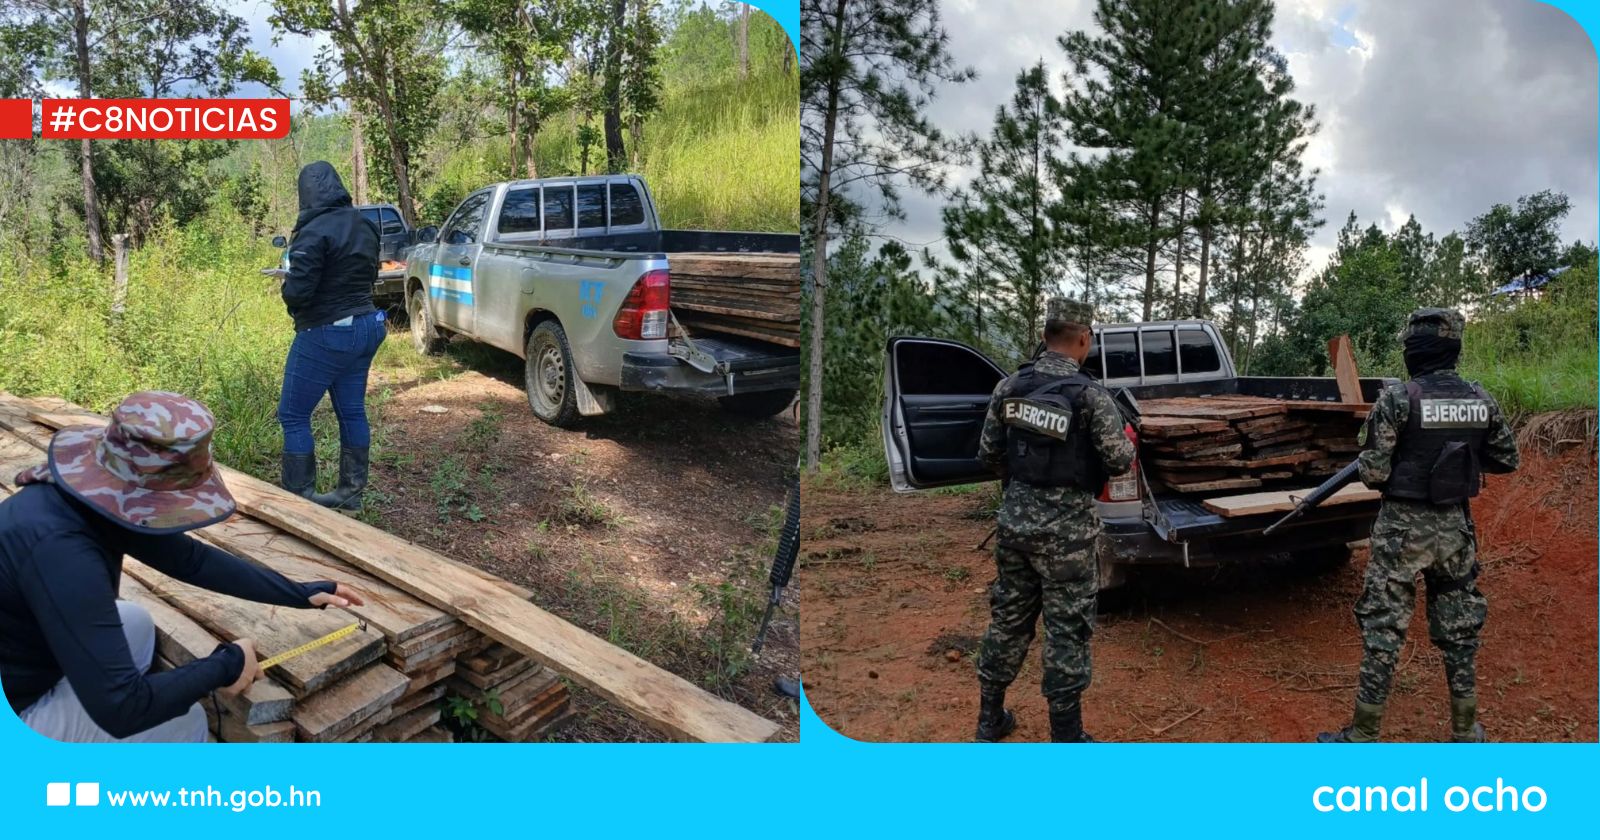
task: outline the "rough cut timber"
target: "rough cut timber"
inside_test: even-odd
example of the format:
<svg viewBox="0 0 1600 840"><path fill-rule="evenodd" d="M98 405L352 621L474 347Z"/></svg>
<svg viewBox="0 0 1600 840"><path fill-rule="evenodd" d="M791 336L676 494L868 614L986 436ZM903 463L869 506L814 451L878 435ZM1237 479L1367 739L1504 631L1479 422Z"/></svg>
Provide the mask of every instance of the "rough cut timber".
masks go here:
<svg viewBox="0 0 1600 840"><path fill-rule="evenodd" d="M713 696L683 679L598 638L531 604L498 578L324 508L240 472L218 466L243 513L314 544L354 566L465 620L472 627L596 692L669 737L683 740L756 742L768 740L778 732L777 725L737 705ZM42 409L22 403L27 419L55 428L106 420L85 413ZM0 402L10 402L11 412L0 412L0 426L15 416L16 398L0 398Z"/></svg>
<svg viewBox="0 0 1600 840"><path fill-rule="evenodd" d="M669 253L671 277L671 305L679 322L693 333L707 331L756 338L790 347L799 347L801 312L801 274L798 254L723 253Z"/></svg>
<svg viewBox="0 0 1600 840"><path fill-rule="evenodd" d="M1195 493L1260 487L1267 483L1328 475L1337 470L1359 446L1354 442L1360 421L1370 405L1277 399L1240 395L1148 399L1141 403L1140 440L1144 455L1141 461L1152 480L1176 492Z"/></svg>
<svg viewBox="0 0 1600 840"><path fill-rule="evenodd" d="M1291 511L1309 489L1269 492L1227 497L1209 498L1202 501L1205 508L1226 517L1237 517ZM1325 506L1377 500L1381 494L1360 484L1351 484L1332 495L1321 504Z"/></svg>

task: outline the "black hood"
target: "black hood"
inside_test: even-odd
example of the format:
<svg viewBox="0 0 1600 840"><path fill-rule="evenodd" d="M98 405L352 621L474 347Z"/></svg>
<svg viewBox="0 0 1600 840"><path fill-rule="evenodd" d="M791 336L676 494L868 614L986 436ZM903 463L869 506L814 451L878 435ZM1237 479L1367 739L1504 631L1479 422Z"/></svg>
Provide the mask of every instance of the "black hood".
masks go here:
<svg viewBox="0 0 1600 840"><path fill-rule="evenodd" d="M325 161L318 161L304 167L299 173L297 186L300 211L295 226L295 232L304 227L308 221L332 209L351 206L352 200L333 166Z"/></svg>
<svg viewBox="0 0 1600 840"><path fill-rule="evenodd" d="M1445 338L1433 335L1415 334L1404 338L1404 358L1408 373L1413 378L1438 371L1455 368L1461 351L1461 340L1454 338Z"/></svg>

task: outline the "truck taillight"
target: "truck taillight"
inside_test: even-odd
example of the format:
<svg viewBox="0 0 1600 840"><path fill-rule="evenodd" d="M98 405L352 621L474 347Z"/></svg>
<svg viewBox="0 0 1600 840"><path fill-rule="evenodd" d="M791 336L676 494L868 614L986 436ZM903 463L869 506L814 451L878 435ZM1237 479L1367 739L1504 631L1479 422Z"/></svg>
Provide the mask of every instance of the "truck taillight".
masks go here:
<svg viewBox="0 0 1600 840"><path fill-rule="evenodd" d="M614 319L614 331L620 338L637 340L666 338L668 330L670 298L670 277L667 269L646 272L633 286Z"/></svg>
<svg viewBox="0 0 1600 840"><path fill-rule="evenodd" d="M1133 462L1125 473L1111 478L1105 485L1100 496L1100 501L1113 502L1135 501L1140 498L1139 466L1137 458L1137 449L1138 437L1135 428L1130 424L1125 424L1124 433L1135 448L1136 454Z"/></svg>

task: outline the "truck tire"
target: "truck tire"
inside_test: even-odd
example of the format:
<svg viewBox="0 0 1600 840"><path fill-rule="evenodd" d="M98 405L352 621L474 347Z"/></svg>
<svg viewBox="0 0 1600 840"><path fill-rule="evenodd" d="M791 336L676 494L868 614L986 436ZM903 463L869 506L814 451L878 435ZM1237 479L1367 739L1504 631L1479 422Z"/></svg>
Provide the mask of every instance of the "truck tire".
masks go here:
<svg viewBox="0 0 1600 840"><path fill-rule="evenodd" d="M537 325L530 335L526 346L525 367L525 388L532 411L540 420L557 427L570 427L579 419L576 396L569 382L575 375L570 348L563 328L555 320L547 320Z"/></svg>
<svg viewBox="0 0 1600 840"><path fill-rule="evenodd" d="M765 418L775 416L783 412L792 405L797 394L797 390L773 390L718 397L718 402L725 411L752 418Z"/></svg>
<svg viewBox="0 0 1600 840"><path fill-rule="evenodd" d="M443 351L448 339L440 333L434 322L427 304L427 293L425 289L419 288L410 295L407 313L412 345L417 352L424 355L438 355Z"/></svg>

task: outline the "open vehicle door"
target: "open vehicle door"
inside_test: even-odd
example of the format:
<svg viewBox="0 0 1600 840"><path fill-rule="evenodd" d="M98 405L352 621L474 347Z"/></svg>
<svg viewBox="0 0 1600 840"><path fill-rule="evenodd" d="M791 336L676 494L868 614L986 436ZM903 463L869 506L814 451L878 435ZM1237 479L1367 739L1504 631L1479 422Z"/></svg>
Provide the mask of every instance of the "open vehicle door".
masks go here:
<svg viewBox="0 0 1600 840"><path fill-rule="evenodd" d="M881 422L892 487L897 492L993 480L997 477L978 462L978 445L991 393L1006 374L985 356L959 342L919 337L894 337L887 343L885 371L885 396Z"/></svg>

